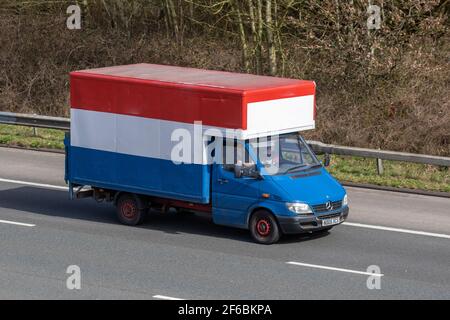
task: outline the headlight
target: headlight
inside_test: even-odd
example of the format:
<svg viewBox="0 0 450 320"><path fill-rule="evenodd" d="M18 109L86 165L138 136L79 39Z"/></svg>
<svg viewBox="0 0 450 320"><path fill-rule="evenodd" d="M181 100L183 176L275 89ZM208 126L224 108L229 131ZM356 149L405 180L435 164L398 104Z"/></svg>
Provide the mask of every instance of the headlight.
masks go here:
<svg viewBox="0 0 450 320"><path fill-rule="evenodd" d="M296 203L286 203L287 208L291 211L297 214L302 215L312 214L312 211L308 204L303 203L299 203L295 202Z"/></svg>
<svg viewBox="0 0 450 320"><path fill-rule="evenodd" d="M348 204L348 199L347 194L346 194L343 199L342 204L343 206L347 206Z"/></svg>

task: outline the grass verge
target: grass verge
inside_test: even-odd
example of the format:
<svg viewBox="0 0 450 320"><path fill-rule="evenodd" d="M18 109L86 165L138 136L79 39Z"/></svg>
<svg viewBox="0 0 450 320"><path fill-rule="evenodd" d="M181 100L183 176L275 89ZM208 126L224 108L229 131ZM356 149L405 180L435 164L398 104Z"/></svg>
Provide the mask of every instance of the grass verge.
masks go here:
<svg viewBox="0 0 450 320"><path fill-rule="evenodd" d="M450 192L450 168L410 163L391 161L383 161L384 171L382 175L377 175L376 163L375 159L342 156L332 156L331 165L327 168L338 180L342 181L362 183L393 187L434 191ZM59 130L45 129L36 129L35 133L33 128L0 124L0 144L11 146L15 146L29 148L57 149L62 150L64 147L64 132Z"/></svg>
<svg viewBox="0 0 450 320"><path fill-rule="evenodd" d="M378 176L375 159L341 156L332 156L331 166L327 168L329 172L339 180L342 181L362 183L400 188L417 189L421 190L450 192L450 170L446 167L438 167L429 165L383 160L384 173Z"/></svg>
<svg viewBox="0 0 450 320"><path fill-rule="evenodd" d="M37 128L34 130L30 127L7 125L0 124L0 144L5 145L18 147L42 149L64 149L64 132L60 130L46 129Z"/></svg>

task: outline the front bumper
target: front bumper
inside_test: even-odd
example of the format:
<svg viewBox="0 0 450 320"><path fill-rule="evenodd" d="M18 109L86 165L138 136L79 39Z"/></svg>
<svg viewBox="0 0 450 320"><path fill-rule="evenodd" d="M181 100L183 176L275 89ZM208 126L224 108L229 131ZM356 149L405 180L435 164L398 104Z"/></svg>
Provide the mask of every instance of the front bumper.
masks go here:
<svg viewBox="0 0 450 320"><path fill-rule="evenodd" d="M310 216L294 216L289 217L277 216L279 224L281 229L284 234L294 234L318 231L330 227L322 225L322 220L326 218L335 217L340 217L340 224L346 220L348 216L349 212L349 206L341 209L330 213L319 216L312 215Z"/></svg>

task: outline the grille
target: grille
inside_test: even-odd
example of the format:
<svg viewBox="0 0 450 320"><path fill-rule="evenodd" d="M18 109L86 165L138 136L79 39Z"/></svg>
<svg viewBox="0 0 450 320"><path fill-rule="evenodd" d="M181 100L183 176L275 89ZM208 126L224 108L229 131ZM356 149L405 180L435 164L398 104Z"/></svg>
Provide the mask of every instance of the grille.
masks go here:
<svg viewBox="0 0 450 320"><path fill-rule="evenodd" d="M333 210L340 209L342 206L342 201L333 201L335 202L331 202L331 208L327 210L326 203L321 204L312 206L313 210L318 213L331 211Z"/></svg>
<svg viewBox="0 0 450 320"><path fill-rule="evenodd" d="M338 217L340 216L340 213L331 213L333 214L328 214L319 216L318 218L324 220L322 219L326 219Z"/></svg>

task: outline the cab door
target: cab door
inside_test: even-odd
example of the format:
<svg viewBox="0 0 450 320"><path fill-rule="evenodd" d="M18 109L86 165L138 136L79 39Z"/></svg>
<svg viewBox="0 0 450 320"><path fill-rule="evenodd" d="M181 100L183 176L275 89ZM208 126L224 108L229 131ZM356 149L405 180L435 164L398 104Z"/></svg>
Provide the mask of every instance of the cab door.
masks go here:
<svg viewBox="0 0 450 320"><path fill-rule="evenodd" d="M247 215L250 209L258 200L261 180L249 174L251 168L256 168L255 162L250 156L248 150L249 146L241 142L235 141L234 146L224 145L223 150L224 154L223 159L224 164L215 164L213 168L212 183L212 195L213 219L214 223L239 227L247 228ZM235 165L240 158L244 159L242 164L244 169L241 177L235 177ZM233 152L234 163L227 163L226 159L230 152ZM242 152L244 154L241 158Z"/></svg>

